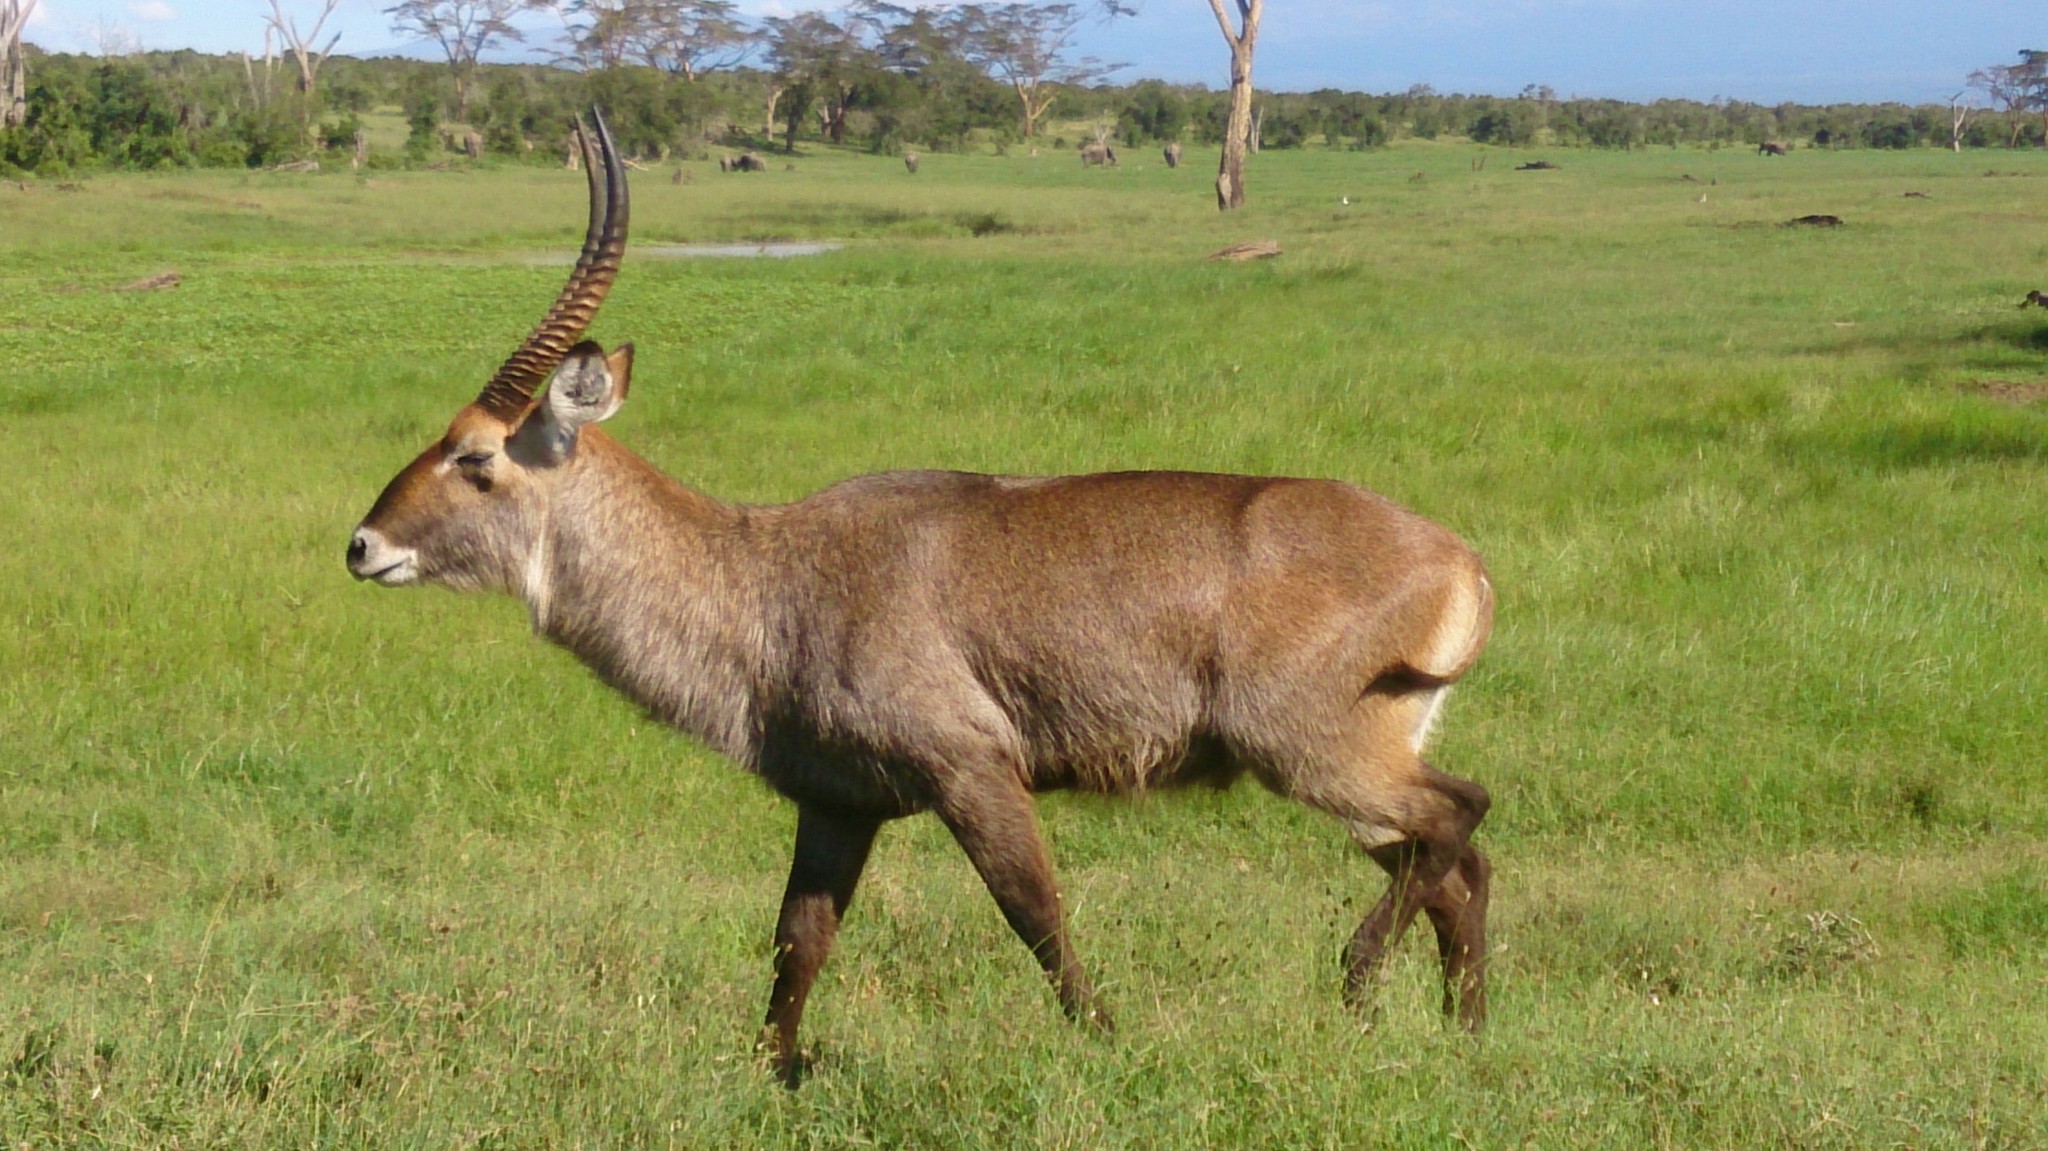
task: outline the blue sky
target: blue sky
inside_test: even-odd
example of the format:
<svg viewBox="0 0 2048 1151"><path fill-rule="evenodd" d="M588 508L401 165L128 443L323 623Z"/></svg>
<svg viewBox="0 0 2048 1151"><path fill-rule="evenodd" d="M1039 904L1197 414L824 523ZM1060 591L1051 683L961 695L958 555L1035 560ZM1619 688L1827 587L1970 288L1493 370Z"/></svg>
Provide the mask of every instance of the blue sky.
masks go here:
<svg viewBox="0 0 2048 1151"><path fill-rule="evenodd" d="M1443 91L1514 93L1529 84L1548 84L1562 94L1647 99L1663 96L1781 101L1943 101L1973 68L2012 59L2021 47L2048 46L2048 15L2028 4L1949 0L1476 0L1269 0L1255 72L1261 87L1302 90L1325 86L1383 92L1426 82ZM28 39L58 50L88 50L100 25L121 26L147 48L259 49L267 0L41 0ZM1145 0L1139 16L1084 29L1081 51L1131 65L1120 78L1147 76L1219 85L1227 58L1205 0ZM339 52L361 54L408 50L380 10L393 0L343 0L328 27L343 32ZM755 13L830 6L813 0L741 0ZM521 18L537 44L559 33L559 19L537 13ZM287 12L310 16L318 0L282 0Z"/></svg>

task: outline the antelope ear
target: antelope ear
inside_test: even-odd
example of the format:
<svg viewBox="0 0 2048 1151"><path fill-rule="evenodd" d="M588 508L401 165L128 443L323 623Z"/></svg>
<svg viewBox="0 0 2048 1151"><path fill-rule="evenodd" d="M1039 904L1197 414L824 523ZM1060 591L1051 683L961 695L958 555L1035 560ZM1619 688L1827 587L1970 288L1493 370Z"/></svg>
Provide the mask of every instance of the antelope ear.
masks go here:
<svg viewBox="0 0 2048 1151"><path fill-rule="evenodd" d="M624 343L608 355L594 341L583 341L571 349L549 380L543 398L519 430L519 439L529 439L547 458L557 461L572 453L580 427L611 418L623 404L630 386L633 345Z"/></svg>

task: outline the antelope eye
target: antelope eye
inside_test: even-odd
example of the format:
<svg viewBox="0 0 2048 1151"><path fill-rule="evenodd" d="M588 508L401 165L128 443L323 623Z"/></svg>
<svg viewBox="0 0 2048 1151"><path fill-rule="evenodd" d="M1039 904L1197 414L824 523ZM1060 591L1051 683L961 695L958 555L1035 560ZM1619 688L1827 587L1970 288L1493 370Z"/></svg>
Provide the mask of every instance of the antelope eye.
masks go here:
<svg viewBox="0 0 2048 1151"><path fill-rule="evenodd" d="M465 453L456 458L455 463L460 467L467 469L481 467L492 459L492 453L486 452Z"/></svg>

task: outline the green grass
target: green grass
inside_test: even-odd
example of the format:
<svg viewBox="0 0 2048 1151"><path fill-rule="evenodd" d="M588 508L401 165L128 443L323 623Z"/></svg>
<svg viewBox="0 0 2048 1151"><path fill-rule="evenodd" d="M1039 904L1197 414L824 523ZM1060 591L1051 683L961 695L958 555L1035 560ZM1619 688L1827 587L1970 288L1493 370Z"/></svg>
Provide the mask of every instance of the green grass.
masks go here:
<svg viewBox="0 0 2048 1151"><path fill-rule="evenodd" d="M0 1146L2033 1147L2048 1143L2048 822L2038 700L2048 697L2048 441L2041 411L1980 395L1984 382L2048 379L2048 321L2013 307L2048 262L2037 232L2048 159L2025 154L1550 152L1563 171L1514 173L1515 153L1420 144L1372 154L1263 154L1245 213L1214 213L1207 172L1129 154L1119 171L1083 171L1071 151L898 161L821 151L758 175L635 176L637 241L837 238L845 251L796 261L629 261L594 335L638 343L637 389L615 433L677 476L730 499L783 500L865 469L929 466L1029 472L1160 466L1344 476L1451 524L1487 555L1502 600L1494 643L1451 707L1435 758L1496 795L1482 839L1497 862L1493 1028L1475 1045L1440 1027L1425 944L1404 948L1369 1032L1338 1005L1338 950L1380 882L1333 824L1255 791L1042 803L1084 957L1120 1015L1114 1038L1071 1029L944 832L924 819L889 829L806 1022L818 1073L790 1096L751 1055L793 813L753 781L645 720L528 632L517 603L355 586L340 563L348 528L539 316L581 227L581 177L544 168L353 176L198 173L0 189L0 849ZM1250 267L1201 260L1226 242L1271 238L1288 254ZM108 289L170 268L185 282L164 293ZM1774 226L1813 211L1849 221L1827 233Z"/></svg>

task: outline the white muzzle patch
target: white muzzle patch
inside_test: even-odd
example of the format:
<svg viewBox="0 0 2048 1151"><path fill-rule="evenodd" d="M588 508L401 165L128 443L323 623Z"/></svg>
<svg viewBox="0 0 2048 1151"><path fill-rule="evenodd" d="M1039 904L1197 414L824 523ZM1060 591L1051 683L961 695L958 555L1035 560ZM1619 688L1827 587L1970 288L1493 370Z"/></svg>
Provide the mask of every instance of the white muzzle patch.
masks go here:
<svg viewBox="0 0 2048 1151"><path fill-rule="evenodd" d="M347 556L348 569L356 578L372 580L384 586L402 586L416 581L418 577L417 553L415 549L394 546L374 529L359 527L351 538Z"/></svg>

